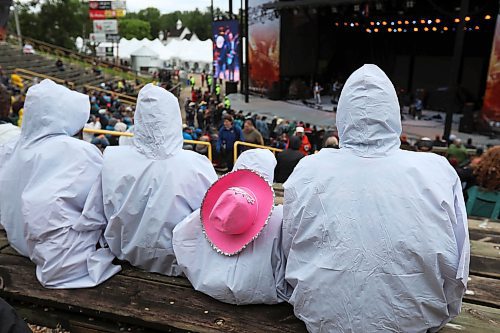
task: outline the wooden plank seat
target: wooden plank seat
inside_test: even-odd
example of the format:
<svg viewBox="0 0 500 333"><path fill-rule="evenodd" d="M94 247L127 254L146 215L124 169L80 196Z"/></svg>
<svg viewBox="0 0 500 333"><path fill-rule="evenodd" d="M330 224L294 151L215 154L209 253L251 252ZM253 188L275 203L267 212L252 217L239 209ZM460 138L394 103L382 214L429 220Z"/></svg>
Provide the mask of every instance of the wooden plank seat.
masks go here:
<svg viewBox="0 0 500 333"><path fill-rule="evenodd" d="M284 304L273 306L262 305L242 306L235 306L219 302L201 293L194 291L187 279L170 277L142 271L127 264L122 265L123 271L96 288L73 290L51 290L43 288L36 279L34 265L26 258L19 256L7 243L5 233L0 230L0 296L8 300L26 317L40 324L44 324L43 320L66 324L65 329L71 327L74 332L120 332L116 322L131 331L144 332L166 331L179 332L305 332L305 327L293 314L291 306ZM441 332L500 332L500 281L494 275L482 276L471 275L467 292L464 299L462 314L445 327ZM472 262L482 255L491 256L498 261L493 253L495 244L475 241L473 245Z"/></svg>

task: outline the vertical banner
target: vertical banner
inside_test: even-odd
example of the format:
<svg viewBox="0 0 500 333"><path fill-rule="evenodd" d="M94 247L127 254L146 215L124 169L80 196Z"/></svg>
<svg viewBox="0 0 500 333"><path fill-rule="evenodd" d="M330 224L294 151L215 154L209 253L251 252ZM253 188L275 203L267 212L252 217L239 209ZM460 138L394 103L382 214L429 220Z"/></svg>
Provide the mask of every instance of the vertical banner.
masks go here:
<svg viewBox="0 0 500 333"><path fill-rule="evenodd" d="M280 78L280 17L275 15L273 11L264 11L262 5L271 2L270 0L249 0L249 77L249 87L251 91L267 95L275 82L279 82Z"/></svg>
<svg viewBox="0 0 500 333"><path fill-rule="evenodd" d="M240 80L240 49L239 22L236 20L230 20L226 21L217 21L212 23L214 71L215 69L214 77L217 78L229 81L234 81L236 82Z"/></svg>
<svg viewBox="0 0 500 333"><path fill-rule="evenodd" d="M500 13L497 17L495 33L493 40L493 43L490 60L483 106L482 113L484 117L491 121L500 122Z"/></svg>
<svg viewBox="0 0 500 333"><path fill-rule="evenodd" d="M7 26L9 18L10 7L12 4L12 0L0 0L0 40L5 40L6 38L7 30Z"/></svg>

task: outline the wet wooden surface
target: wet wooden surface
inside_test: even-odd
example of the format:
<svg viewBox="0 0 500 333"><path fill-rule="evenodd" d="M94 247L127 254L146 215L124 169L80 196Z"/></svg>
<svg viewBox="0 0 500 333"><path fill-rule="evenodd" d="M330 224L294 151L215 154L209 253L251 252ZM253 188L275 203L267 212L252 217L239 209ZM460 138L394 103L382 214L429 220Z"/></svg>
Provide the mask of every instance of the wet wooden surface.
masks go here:
<svg viewBox="0 0 500 333"><path fill-rule="evenodd" d="M10 301L23 316L39 324L49 326L59 324L75 333L110 332L202 332L306 332L303 323L294 317L291 306L284 304L273 306L260 305L248 306L235 306L222 303L193 290L188 280L181 278L175 278L142 271L125 264L121 273L95 288L72 290L54 290L44 289L36 280L34 266L28 259L20 256L8 245L4 231L0 231L0 296ZM461 314L440 331L445 333L460 332L471 333L500 332L500 251L494 237L500 236L500 226L494 222L488 222L477 220L470 220L471 246L471 272Z"/></svg>

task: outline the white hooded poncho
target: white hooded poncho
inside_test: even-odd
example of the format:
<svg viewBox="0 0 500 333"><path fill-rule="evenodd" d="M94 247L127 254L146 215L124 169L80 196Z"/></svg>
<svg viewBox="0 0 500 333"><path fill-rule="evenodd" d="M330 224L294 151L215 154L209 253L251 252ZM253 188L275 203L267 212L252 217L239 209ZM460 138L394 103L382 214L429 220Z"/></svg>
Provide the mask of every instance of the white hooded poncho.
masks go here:
<svg viewBox="0 0 500 333"><path fill-rule="evenodd" d="M205 192L217 178L214 168L207 158L194 152L182 150L183 141L181 115L177 98L162 88L148 84L139 93L135 119L133 145L129 145L107 148L104 154L104 165L102 177L103 199L108 226L105 232L105 237L113 253L120 259L129 261L133 265L149 271L173 276L181 274L176 262L171 241L173 228L187 216L200 207Z"/></svg>
<svg viewBox="0 0 500 333"><path fill-rule="evenodd" d="M177 260L183 271L195 289L223 302L240 305L247 304L275 304L288 299L287 287L284 277L285 262L281 247L281 226L283 210L281 205L275 206L271 217L268 223L263 229L260 235L241 252L233 256L226 256L215 251L204 236L200 218L200 212L199 208L174 228L173 245ZM243 153L238 159L233 170L246 169L251 169L260 173L268 182L272 183L276 159L270 151L262 149L252 149Z"/></svg>
<svg viewBox="0 0 500 333"><path fill-rule="evenodd" d="M48 288L80 288L96 286L118 272L121 267L110 264L114 257L107 248L96 249L106 225L103 215L102 200L91 200L101 196L99 181L102 164L102 155L96 147L86 142L72 138L85 124L89 116L90 106L88 96L70 90L49 80L45 80L28 89L21 135L16 144L4 155L5 159L0 168L0 221L5 229L11 246L23 255L28 256L36 265L36 275L41 284Z"/></svg>
<svg viewBox="0 0 500 333"><path fill-rule="evenodd" d="M376 65L365 65L352 74L347 81L340 97L337 118L341 149L323 149L318 154L302 159L284 186L285 195L284 202L283 243L287 258L286 279L294 288L290 301L297 317L304 321L309 332L417 332L436 331L459 313L467 281L470 255L466 212L459 178L445 158L431 153L419 153L399 150L401 126L398 102L394 88L387 76Z"/></svg>

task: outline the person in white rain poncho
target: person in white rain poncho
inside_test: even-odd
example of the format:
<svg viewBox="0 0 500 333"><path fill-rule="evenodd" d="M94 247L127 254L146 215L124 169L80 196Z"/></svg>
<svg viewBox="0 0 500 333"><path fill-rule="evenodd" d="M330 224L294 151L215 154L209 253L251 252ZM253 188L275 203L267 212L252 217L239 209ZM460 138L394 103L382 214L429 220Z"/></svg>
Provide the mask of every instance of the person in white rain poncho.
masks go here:
<svg viewBox="0 0 500 333"><path fill-rule="evenodd" d="M49 80L45 80L29 89L26 97L24 118L20 137L17 143L5 158L0 169L0 221L6 231L10 244L20 253L31 258L36 265L36 276L42 285L49 288L79 288L96 286L118 272L121 267L110 264L114 258L108 248L96 248L105 228L106 224L103 214L102 200L92 200L101 197L100 176L102 165L102 156L98 149L89 143L73 138L84 126L90 114L90 105L88 96L68 89Z"/></svg>
<svg viewBox="0 0 500 333"><path fill-rule="evenodd" d="M105 237L113 253L120 259L129 261L133 265L149 271L174 276L182 274L176 262L171 242L172 232L175 226L191 213L200 207L205 192L217 178L214 168L207 158L194 152L182 150L183 143L181 115L179 105L176 97L162 88L148 84L139 93L135 119L133 145L129 145L107 148L104 154L104 166L102 176L103 199L106 217L109 223L105 233Z"/></svg>
<svg viewBox="0 0 500 333"><path fill-rule="evenodd" d="M239 157L233 170L238 170L224 176L209 189L200 210L194 212L180 223L174 230L173 245L179 264L195 289L224 302L241 305L262 303L274 304L288 299L287 287L284 277L285 263L281 246L281 234L282 206L273 206L272 182L276 159L270 151L261 149L254 149L245 152ZM246 201L242 194L251 193L254 203ZM258 215L253 215L252 208L259 210ZM231 230L237 227L241 230ZM246 222L249 224L240 226Z"/></svg>
<svg viewBox="0 0 500 333"><path fill-rule="evenodd" d="M399 106L394 87L383 71L374 65L365 65L351 75L342 91L338 106L337 123L340 139L340 149L327 149L301 160L284 186L283 245L287 258L286 279L294 289L290 302L297 317L304 321L309 332L427 332L435 332L460 312L462 297L466 288L470 255L466 212L459 178L445 158L434 154L399 150L401 129Z"/></svg>

